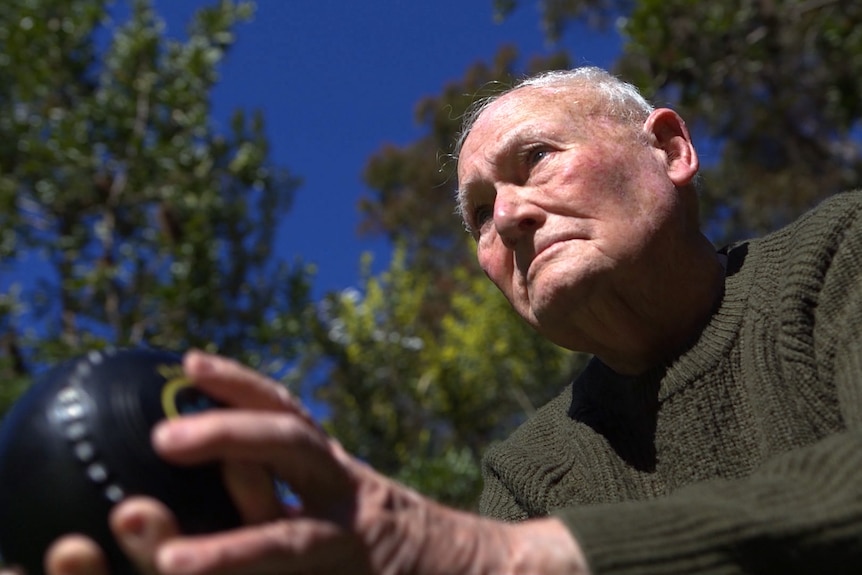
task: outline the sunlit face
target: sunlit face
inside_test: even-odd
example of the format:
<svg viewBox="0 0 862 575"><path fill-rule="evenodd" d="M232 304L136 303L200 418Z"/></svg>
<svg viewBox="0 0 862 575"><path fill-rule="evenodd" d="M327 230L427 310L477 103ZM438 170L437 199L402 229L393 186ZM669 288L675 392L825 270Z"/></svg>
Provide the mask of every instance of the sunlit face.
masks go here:
<svg viewBox="0 0 862 575"><path fill-rule="evenodd" d="M578 93L531 87L514 90L489 106L476 121L462 147L458 167L462 211L478 243L478 256L481 267L527 321L554 342L573 349L589 350L582 327L600 320L608 306L646 304L653 280L660 278L663 266L672 265L672 250L663 251L678 236L672 228L680 225L678 193L668 178L664 156L631 126L625 126L600 114Z"/></svg>

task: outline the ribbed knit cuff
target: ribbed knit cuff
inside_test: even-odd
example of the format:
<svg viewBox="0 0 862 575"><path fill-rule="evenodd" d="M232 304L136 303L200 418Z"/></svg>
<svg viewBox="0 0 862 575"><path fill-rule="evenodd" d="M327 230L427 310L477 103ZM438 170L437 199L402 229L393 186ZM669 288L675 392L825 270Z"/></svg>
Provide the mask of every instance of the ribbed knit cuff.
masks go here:
<svg viewBox="0 0 862 575"><path fill-rule="evenodd" d="M746 479L700 483L679 490L670 496L647 501L578 507L555 512L569 528L582 547L593 575L653 574L658 575L682 574L779 573L862 573L862 432L854 431L832 436L810 447L788 452Z"/></svg>
<svg viewBox="0 0 862 575"><path fill-rule="evenodd" d="M733 572L719 567L728 562L718 548L722 529L713 521L705 521L702 508L696 510L682 502L670 503L638 502L584 507L555 514L566 523L583 549L593 575L654 574L685 574L719 572Z"/></svg>

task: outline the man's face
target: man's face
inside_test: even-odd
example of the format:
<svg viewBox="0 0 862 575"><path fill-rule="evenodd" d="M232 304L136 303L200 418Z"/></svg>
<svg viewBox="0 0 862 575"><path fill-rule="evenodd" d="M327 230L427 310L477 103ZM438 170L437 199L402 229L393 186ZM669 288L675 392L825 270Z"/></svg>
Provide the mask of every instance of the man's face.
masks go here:
<svg viewBox="0 0 862 575"><path fill-rule="evenodd" d="M500 98L482 113L463 144L458 167L462 211L478 243L478 256L481 267L525 319L553 342L575 349L587 349L585 326L601 322L605 312L616 306L648 304L652 282L671 261L659 251L673 246L673 227L680 225L678 193L668 177L664 155L638 135L640 131L599 114L586 93L523 87Z"/></svg>

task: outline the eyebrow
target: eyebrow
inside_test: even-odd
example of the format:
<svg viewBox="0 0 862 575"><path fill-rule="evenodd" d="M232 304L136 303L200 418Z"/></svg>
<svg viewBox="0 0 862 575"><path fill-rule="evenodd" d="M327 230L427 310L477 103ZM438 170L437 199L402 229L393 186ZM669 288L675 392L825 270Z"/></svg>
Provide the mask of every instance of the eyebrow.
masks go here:
<svg viewBox="0 0 862 575"><path fill-rule="evenodd" d="M513 131L509 132L500 140L500 144L496 151L496 157L508 157L527 140L539 138L547 138L547 131L537 128L533 125L516 127Z"/></svg>
<svg viewBox="0 0 862 575"><path fill-rule="evenodd" d="M459 185L455 192L456 202L456 213L470 229L470 225L468 220L467 205L467 197L466 199L467 190L463 187Z"/></svg>

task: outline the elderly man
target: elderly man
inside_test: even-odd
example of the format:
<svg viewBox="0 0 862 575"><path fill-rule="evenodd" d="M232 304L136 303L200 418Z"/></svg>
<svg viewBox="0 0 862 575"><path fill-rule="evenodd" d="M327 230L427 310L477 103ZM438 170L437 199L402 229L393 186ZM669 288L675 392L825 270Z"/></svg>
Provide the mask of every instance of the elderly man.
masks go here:
<svg viewBox="0 0 862 575"><path fill-rule="evenodd" d="M132 499L118 506L111 519L120 543L143 572L172 574L289 573L472 574L513 573L710 573L861 572L862 563L862 194L838 195L781 232L716 252L699 230L694 180L699 164L686 125L672 110L651 108L634 89L602 71L588 68L536 77L477 109L466 125L458 160L459 208L477 243L480 265L528 323L555 343L596 356L577 380L506 441L488 452L481 508L492 520L442 507L390 481L343 452L280 387L236 363L194 352L185 357L186 372L201 388L236 408L171 421L155 430L153 444L164 457L178 463L223 460L227 482L248 525L236 531L196 537L177 537L170 512L152 500ZM57 543L47 556L52 575L105 573L97 547L74 535ZM283 508L272 489L272 475L291 484L303 506Z"/></svg>

